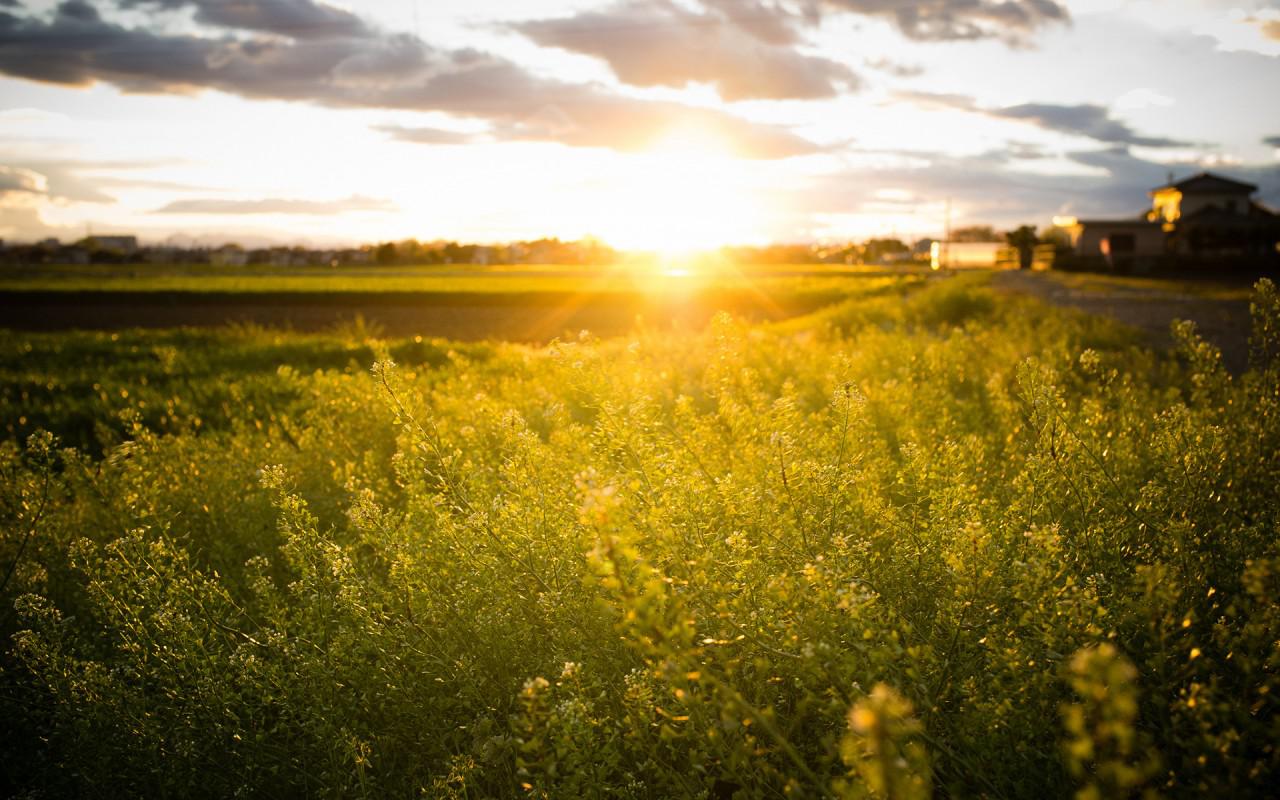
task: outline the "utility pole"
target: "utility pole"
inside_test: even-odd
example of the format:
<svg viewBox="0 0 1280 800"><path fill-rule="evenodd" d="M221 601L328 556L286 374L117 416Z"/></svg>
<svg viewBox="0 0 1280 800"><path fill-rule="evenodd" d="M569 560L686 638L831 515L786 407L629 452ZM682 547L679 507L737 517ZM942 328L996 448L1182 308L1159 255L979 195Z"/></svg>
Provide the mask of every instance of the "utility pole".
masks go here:
<svg viewBox="0 0 1280 800"><path fill-rule="evenodd" d="M944 268L949 268L949 251L951 236L951 198L947 197L945 204L944 231L943 245L941 251L941 262L940 266Z"/></svg>

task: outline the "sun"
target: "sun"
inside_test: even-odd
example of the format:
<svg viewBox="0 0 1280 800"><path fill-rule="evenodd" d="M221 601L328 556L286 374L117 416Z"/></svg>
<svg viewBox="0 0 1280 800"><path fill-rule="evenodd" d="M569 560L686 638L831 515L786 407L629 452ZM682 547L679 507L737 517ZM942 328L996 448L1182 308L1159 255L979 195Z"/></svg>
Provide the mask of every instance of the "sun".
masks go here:
<svg viewBox="0 0 1280 800"><path fill-rule="evenodd" d="M619 180L600 234L603 239L626 249L655 251L671 258L728 244L751 243L760 240L765 213L752 188L750 164L734 157L727 143L705 129L690 126L670 129L646 150L631 157L631 169Z"/></svg>

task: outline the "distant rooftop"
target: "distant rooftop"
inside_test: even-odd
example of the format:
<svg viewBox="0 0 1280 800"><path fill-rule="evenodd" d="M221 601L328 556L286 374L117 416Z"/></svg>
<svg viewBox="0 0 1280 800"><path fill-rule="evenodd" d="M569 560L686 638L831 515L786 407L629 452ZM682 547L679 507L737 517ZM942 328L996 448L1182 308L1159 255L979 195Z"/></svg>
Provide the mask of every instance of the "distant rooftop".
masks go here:
<svg viewBox="0 0 1280 800"><path fill-rule="evenodd" d="M1171 189L1176 190L1184 194L1205 193L1234 193L1251 194L1259 190L1256 185L1237 181L1207 172L1203 172L1177 182L1164 185L1151 190L1152 194Z"/></svg>

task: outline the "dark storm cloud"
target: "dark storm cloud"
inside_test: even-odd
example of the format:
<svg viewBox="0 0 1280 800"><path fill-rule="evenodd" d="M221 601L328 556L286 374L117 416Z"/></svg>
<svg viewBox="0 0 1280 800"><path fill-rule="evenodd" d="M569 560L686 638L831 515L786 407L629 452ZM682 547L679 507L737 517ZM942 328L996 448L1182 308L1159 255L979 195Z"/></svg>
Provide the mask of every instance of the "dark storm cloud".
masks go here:
<svg viewBox="0 0 1280 800"><path fill-rule="evenodd" d="M748 3L706 2L707 13L692 12L667 0L630 0L599 11L586 11L570 17L522 22L510 26L537 43L603 59L621 81L632 85L682 87L692 82L712 84L724 100L829 98L859 85L858 78L849 67L829 59L802 54L792 46L797 42L787 16L768 5Z"/></svg>
<svg viewBox="0 0 1280 800"><path fill-rule="evenodd" d="M924 107L952 108L981 114L991 117L1029 122L1047 130L1091 138L1103 143L1161 148L1187 146L1191 143L1166 137L1145 136L1137 133L1127 124L1115 118L1105 106L1090 104L1064 105L1041 103L1028 103L1000 108L985 108L977 105L974 99L964 95L917 92L900 92L898 97Z"/></svg>
<svg viewBox="0 0 1280 800"><path fill-rule="evenodd" d="M311 0L121 0L120 6L124 8L163 9L171 10L190 7L196 9L195 20L205 25L277 34L300 39L370 36L374 33L360 18L345 10Z"/></svg>
<svg viewBox="0 0 1280 800"><path fill-rule="evenodd" d="M66 0L58 7L58 13L69 18L85 22L96 22L100 20L100 16L96 8L89 3L82 0Z"/></svg>
<svg viewBox="0 0 1280 800"><path fill-rule="evenodd" d="M396 206L388 200L355 195L344 199L329 201L317 201L298 199L260 199L254 200L194 199L174 201L159 209L154 213L252 215L257 214L273 214L326 216L359 211L396 211Z"/></svg>
<svg viewBox="0 0 1280 800"><path fill-rule="evenodd" d="M0 12L0 74L65 85L86 85L102 80L126 91L156 93L214 89L249 98L308 101L331 106L437 111L487 121L498 139L543 140L583 146L636 149L671 125L694 122L730 140L741 155L757 158L777 158L817 151L817 146L781 128L751 123L725 113L619 96L602 87L543 79L508 61L473 50L441 50L411 35L383 33L290 39L244 39L161 34L123 26L86 13L80 0L67 0L49 20Z"/></svg>

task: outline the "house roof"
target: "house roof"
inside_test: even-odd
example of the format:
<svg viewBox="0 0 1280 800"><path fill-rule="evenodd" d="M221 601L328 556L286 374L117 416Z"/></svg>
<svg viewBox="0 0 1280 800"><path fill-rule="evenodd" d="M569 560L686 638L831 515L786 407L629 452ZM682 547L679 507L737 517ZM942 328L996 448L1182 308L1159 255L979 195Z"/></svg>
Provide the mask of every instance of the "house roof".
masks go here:
<svg viewBox="0 0 1280 800"><path fill-rule="evenodd" d="M1122 227L1158 227L1160 223L1151 221L1147 219L1146 212L1142 213L1133 217L1114 219L1079 219L1076 225L1083 226Z"/></svg>
<svg viewBox="0 0 1280 800"><path fill-rule="evenodd" d="M1209 205L1183 217L1178 223L1183 225L1198 224L1225 225L1238 227L1243 226L1247 227L1261 225L1269 227L1280 225L1280 216L1275 215L1267 209L1255 203L1251 203L1248 209L1243 213L1230 212L1215 205Z"/></svg>
<svg viewBox="0 0 1280 800"><path fill-rule="evenodd" d="M1164 185L1151 190L1151 194L1166 190L1173 189L1185 194L1204 193L1232 193L1251 194L1259 190L1256 185L1237 181L1207 172L1203 172L1178 182Z"/></svg>

